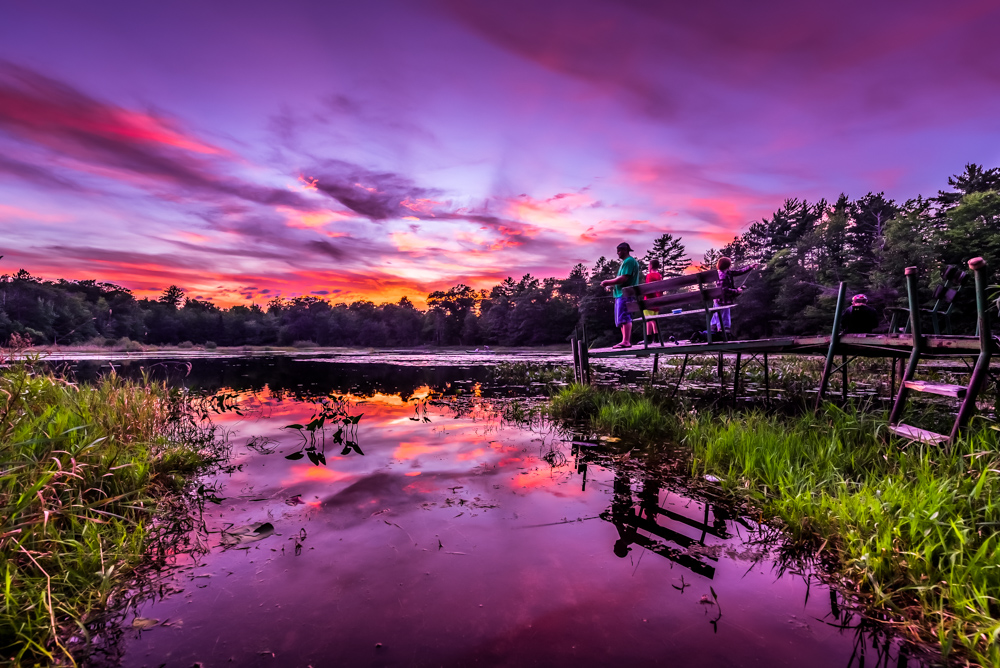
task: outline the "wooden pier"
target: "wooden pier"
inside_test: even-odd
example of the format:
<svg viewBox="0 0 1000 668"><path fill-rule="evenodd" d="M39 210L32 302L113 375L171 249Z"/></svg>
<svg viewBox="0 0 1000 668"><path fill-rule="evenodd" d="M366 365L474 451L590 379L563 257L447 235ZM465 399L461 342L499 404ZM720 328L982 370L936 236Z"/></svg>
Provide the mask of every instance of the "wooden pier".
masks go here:
<svg viewBox="0 0 1000 668"><path fill-rule="evenodd" d="M826 360L817 390L817 406L825 399L831 375L839 371L843 379L843 397L846 401L848 366L857 358L888 358L892 360L890 387L895 399L890 416L890 430L904 438L937 443L953 441L975 411L975 401L988 376L991 357L1000 351L1000 342L991 332L985 295L986 263L981 257L969 261L969 267L975 275L978 323L976 336L923 334L920 322L920 309L916 302L916 267L906 268L909 303L909 322L906 333L867 334L845 334L840 332L846 296L846 285L840 285L831 334L818 336L791 336L752 340L711 341L706 343L651 343L646 336L643 323L644 341L627 348L589 349L585 335L572 338L575 374L578 382L591 383L590 359L629 357L653 357L653 374L657 370L660 356L684 356L675 393L679 387L691 356L716 355L721 379L724 357L734 362L733 393L737 396L744 362L755 361L763 366L765 387L769 389L769 355L825 356ZM954 426L950 434L942 435L899 423L899 418L911 392L938 394L961 400ZM921 360L965 360L972 375L967 386L934 383L915 379ZM901 366L898 390L896 382L897 366ZM710 300L702 299L707 314ZM645 307L640 294L639 308Z"/></svg>

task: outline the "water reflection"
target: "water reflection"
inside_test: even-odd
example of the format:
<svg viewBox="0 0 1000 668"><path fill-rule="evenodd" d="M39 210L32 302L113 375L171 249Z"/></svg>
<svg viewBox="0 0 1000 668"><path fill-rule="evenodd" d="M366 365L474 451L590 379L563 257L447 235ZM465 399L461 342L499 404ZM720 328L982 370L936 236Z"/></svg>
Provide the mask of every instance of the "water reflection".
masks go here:
<svg viewBox="0 0 1000 668"><path fill-rule="evenodd" d="M360 384L357 367L299 363L305 369L293 391L290 376L272 382L263 370L224 371L234 384L218 384L195 363L183 383L216 392L214 419L233 433L234 453L228 469L203 482L217 502L206 502L202 519L209 552L199 557L178 557L187 570L175 572L167 588L136 607L133 614L161 621L156 627L127 632L120 663L127 666L256 665L308 666L373 664L390 666L535 665L690 665L859 666L863 660L917 666L894 642L846 611L801 554L784 553L779 533L736 515L710 485L691 485L682 453L645 456L562 431L541 419L515 424L507 421L485 377L470 383L467 370L422 369L376 374ZM353 436L364 453L320 446L344 425L335 419L306 430L325 406L337 404L341 415L361 415ZM315 455L289 458L315 441Z"/></svg>

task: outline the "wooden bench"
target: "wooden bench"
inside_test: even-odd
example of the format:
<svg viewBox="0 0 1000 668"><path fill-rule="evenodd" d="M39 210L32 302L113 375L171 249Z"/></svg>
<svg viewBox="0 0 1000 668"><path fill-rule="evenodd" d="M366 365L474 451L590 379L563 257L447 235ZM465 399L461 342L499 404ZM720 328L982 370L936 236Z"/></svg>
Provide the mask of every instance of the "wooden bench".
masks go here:
<svg viewBox="0 0 1000 668"><path fill-rule="evenodd" d="M952 329L950 317L955 298L967 276L967 272L954 265L948 265L942 273L942 282L934 287L929 308L920 308L920 312L930 314L933 331L936 336L941 334L940 320L944 320L946 334L952 334ZM897 325L897 321L901 320L905 322L902 333L909 333L911 327L910 320L909 307L892 307L886 308L892 315L888 334L899 334L900 330Z"/></svg>
<svg viewBox="0 0 1000 668"><path fill-rule="evenodd" d="M713 313L730 309L735 305L714 306L714 300L722 297L725 289L717 286L718 270L709 270L629 287L622 288L623 295L629 299L628 308L633 318L633 322L642 321L644 348L649 346L645 323L673 317L700 314L704 314L708 343L712 342L711 320ZM651 316L645 314L644 310L651 310L660 314ZM725 330L721 329L722 340L726 340ZM670 308L669 313L658 313ZM687 310L684 307L700 307Z"/></svg>

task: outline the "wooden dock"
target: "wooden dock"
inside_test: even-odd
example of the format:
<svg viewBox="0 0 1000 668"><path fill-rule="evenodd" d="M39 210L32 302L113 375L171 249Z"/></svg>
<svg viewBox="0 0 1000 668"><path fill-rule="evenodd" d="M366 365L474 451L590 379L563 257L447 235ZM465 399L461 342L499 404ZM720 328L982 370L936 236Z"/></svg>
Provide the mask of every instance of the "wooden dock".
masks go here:
<svg viewBox="0 0 1000 668"><path fill-rule="evenodd" d="M954 441L975 410L976 398L988 376L991 357L1000 352L1000 340L992 335L985 296L985 262L978 257L968 263L976 278L978 324L976 336L923 334L920 325L920 309L916 301L915 266L906 269L910 319L909 333L865 334L841 334L841 316L844 311L846 286L841 283L831 334L815 336L792 336L750 340L736 340L695 343L684 341L663 344L644 341L627 348L589 348L585 336L572 338L575 375L579 382L591 383L590 358L653 357L652 372L656 374L660 356L682 356L683 360L675 391L680 387L689 359L693 356L713 355L717 357L719 379L723 379L723 359L734 359L733 397L738 396L744 359L760 363L764 371L765 396L769 396L769 355L825 356L825 363L817 392L816 406L824 399L831 376L840 370L842 376L842 399L847 400L847 375L850 362L858 358L887 358L892 360L889 386L895 400L890 416L889 430L904 438L938 443ZM950 435L940 435L898 422L910 392L935 394L962 400ZM915 380L914 376L922 360L963 361L971 375L968 387ZM897 392L897 365L900 379ZM841 364L833 366L838 356Z"/></svg>

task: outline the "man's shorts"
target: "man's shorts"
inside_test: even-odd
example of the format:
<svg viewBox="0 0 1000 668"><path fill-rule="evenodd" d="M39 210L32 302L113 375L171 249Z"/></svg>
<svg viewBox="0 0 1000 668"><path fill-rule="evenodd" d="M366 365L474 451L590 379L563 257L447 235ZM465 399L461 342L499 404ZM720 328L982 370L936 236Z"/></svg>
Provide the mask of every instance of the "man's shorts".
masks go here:
<svg viewBox="0 0 1000 668"><path fill-rule="evenodd" d="M632 316L628 309L628 303L636 301L623 296L615 299L615 324L619 327L632 322Z"/></svg>
<svg viewBox="0 0 1000 668"><path fill-rule="evenodd" d="M649 316L653 316L658 315L658 311L645 309L643 311L644 315Z"/></svg>

